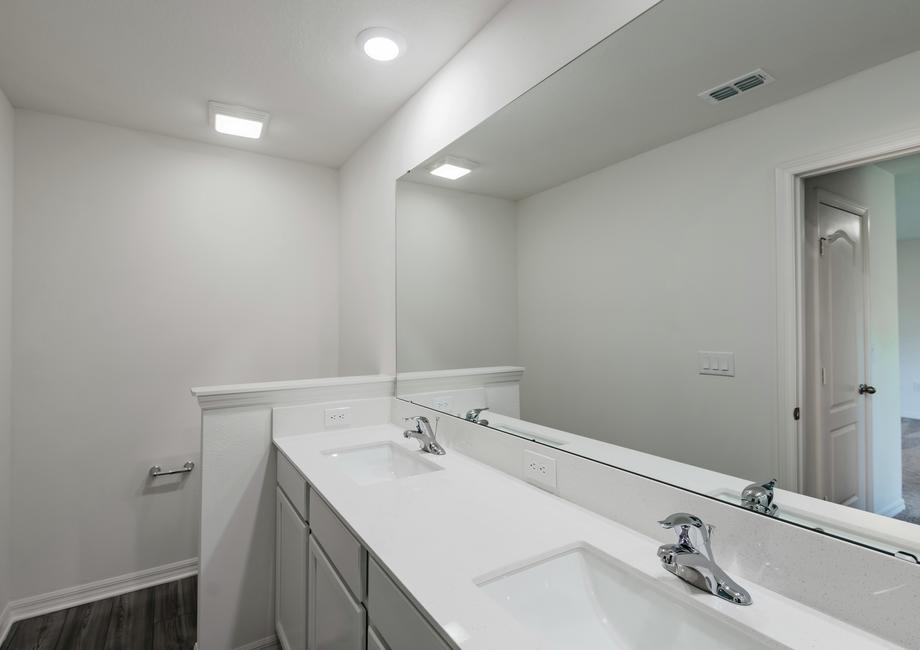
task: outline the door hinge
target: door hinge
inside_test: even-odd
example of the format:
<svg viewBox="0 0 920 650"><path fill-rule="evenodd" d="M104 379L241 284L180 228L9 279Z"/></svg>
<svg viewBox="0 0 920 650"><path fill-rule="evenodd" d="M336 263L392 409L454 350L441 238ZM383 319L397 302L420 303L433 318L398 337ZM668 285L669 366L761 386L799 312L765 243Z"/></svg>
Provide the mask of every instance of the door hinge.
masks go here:
<svg viewBox="0 0 920 650"><path fill-rule="evenodd" d="M819 240L819 256L823 256L825 252L825 244L828 238L824 237L820 237Z"/></svg>
<svg viewBox="0 0 920 650"><path fill-rule="evenodd" d="M801 416L801 414L800 407L795 407L793 411L793 417L795 421L799 421Z"/></svg>
<svg viewBox="0 0 920 650"><path fill-rule="evenodd" d="M821 377L822 385L826 385L827 383L827 379L826 368L822 368L821 371Z"/></svg>

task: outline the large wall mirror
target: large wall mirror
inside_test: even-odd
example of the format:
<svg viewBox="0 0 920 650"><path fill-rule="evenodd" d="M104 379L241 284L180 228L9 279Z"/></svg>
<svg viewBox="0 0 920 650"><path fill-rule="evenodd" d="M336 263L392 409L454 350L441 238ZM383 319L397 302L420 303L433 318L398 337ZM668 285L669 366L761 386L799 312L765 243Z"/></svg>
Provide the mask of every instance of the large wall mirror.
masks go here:
<svg viewBox="0 0 920 650"><path fill-rule="evenodd" d="M856 542L915 562L920 555L920 233L920 156L897 153L798 177L795 250L785 250L777 235L777 167L910 126L881 97L872 97L920 45L920 4L913 0L773 2L758 0L665 0L405 175L397 186L398 396L470 421ZM781 346L780 298L795 297L795 386L789 387ZM790 390L801 399L785 413L781 396Z"/></svg>

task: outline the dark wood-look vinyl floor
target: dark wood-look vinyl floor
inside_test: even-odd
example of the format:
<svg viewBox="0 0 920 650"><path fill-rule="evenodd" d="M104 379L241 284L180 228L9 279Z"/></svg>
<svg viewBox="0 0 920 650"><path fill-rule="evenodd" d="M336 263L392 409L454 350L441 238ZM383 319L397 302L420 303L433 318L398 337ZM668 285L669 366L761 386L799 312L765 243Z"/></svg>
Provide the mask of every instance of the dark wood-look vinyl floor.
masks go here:
<svg viewBox="0 0 920 650"><path fill-rule="evenodd" d="M196 636L197 578L189 578L39 616L14 623L0 650L192 650Z"/></svg>

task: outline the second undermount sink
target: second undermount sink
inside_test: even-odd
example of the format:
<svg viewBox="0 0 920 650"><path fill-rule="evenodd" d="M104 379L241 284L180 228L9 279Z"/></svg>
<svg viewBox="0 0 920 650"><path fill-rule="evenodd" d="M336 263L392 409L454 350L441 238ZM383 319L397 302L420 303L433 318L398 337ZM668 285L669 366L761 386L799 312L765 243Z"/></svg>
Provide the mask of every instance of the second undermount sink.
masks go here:
<svg viewBox="0 0 920 650"><path fill-rule="evenodd" d="M501 574L480 579L477 584L493 597L520 623L529 629L549 647L561 650L657 650L663 648L704 648L708 650L729 650L779 647L757 634L709 610L678 589L672 592L670 585L662 584L587 544L577 544Z"/></svg>
<svg viewBox="0 0 920 650"><path fill-rule="evenodd" d="M410 451L392 442L384 442L352 447L328 450L323 453L337 464L341 470L359 485L367 485L426 473L443 469L439 465L422 458L418 452Z"/></svg>

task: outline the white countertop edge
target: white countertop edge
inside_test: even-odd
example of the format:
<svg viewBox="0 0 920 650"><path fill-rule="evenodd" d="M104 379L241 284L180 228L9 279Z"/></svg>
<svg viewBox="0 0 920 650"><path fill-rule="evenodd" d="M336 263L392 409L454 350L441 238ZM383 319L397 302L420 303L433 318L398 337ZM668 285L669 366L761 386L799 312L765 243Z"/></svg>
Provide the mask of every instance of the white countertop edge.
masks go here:
<svg viewBox="0 0 920 650"><path fill-rule="evenodd" d="M396 426L383 424L335 432L301 434L274 440L276 444L370 551L443 629L469 629L472 637L453 641L462 650L527 647L535 650L544 646L473 584L483 574L576 542L589 543L657 581L666 581L688 598L775 642L794 649L892 649L901 647L735 575L751 591L756 604L744 608L720 600L684 584L660 567L655 552L659 542L504 474L450 449L447 456L430 459L448 470L359 488L324 458L321 452L330 448L388 441L409 446ZM476 503L489 503L500 509L504 498L520 516L496 516L492 508L476 510ZM464 548L446 563L440 552ZM402 529L394 535L392 521L398 516ZM488 556L475 554L477 547L489 549ZM488 535L504 544L490 543L481 536ZM425 544L410 543L421 536L427 539ZM404 504L410 501L415 505L408 512ZM399 503L398 510L386 508ZM467 525L455 526L458 519ZM468 533L467 540L456 538Z"/></svg>

